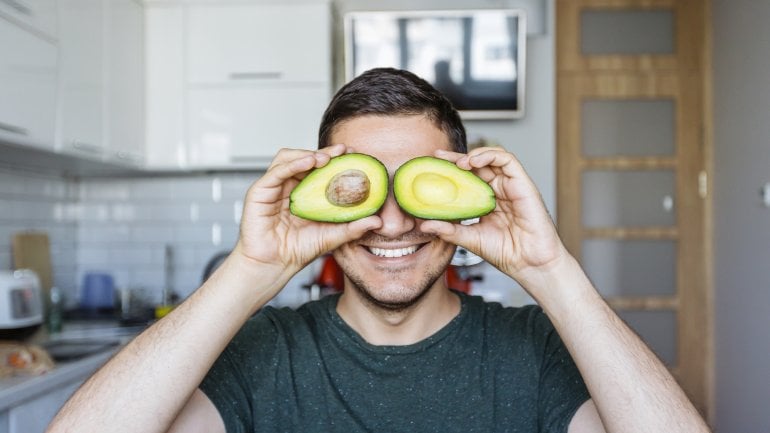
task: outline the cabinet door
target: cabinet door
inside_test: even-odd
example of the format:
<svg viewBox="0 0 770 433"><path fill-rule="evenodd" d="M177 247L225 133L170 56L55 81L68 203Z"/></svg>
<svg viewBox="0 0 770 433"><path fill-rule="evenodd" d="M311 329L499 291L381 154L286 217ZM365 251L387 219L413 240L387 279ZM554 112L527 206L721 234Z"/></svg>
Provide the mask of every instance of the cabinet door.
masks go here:
<svg viewBox="0 0 770 433"><path fill-rule="evenodd" d="M139 165L143 162L144 152L144 88L143 15L142 6L133 0L111 0L107 5L107 33L108 49L105 54L108 59L107 94L107 111L108 115L107 132L108 159L117 161L122 164Z"/></svg>
<svg viewBox="0 0 770 433"><path fill-rule="evenodd" d="M104 152L104 79L103 36L104 14L102 0L60 0L60 39L61 57L60 80L60 137L59 146L61 151L91 158L102 159Z"/></svg>
<svg viewBox="0 0 770 433"><path fill-rule="evenodd" d="M184 18L183 7L176 5L166 5L160 6L147 4L145 8L145 36L146 82L145 95L146 99L145 132L146 147L145 151L147 166L156 169L176 169L186 167L188 162L186 144L184 140L184 101L185 95L184 72L184 37L183 28Z"/></svg>
<svg viewBox="0 0 770 433"><path fill-rule="evenodd" d="M231 166L266 167L278 149L286 147L314 149L317 144L318 126L329 97L327 85L296 87L261 86L195 89L189 92L188 105L190 156L192 165L200 167Z"/></svg>
<svg viewBox="0 0 770 433"><path fill-rule="evenodd" d="M38 148L53 148L56 112L57 49L54 44L4 19L0 19L0 139L7 141L18 141Z"/></svg>
<svg viewBox="0 0 770 433"><path fill-rule="evenodd" d="M188 83L206 84L236 81L266 81L315 82L328 80L331 60L329 46L330 33L328 4L306 5L197 5L188 9L187 24Z"/></svg>
<svg viewBox="0 0 770 433"><path fill-rule="evenodd" d="M9 433L43 433L48 425L61 407L80 385L82 380L67 384L60 388L56 389L42 397L31 400L12 408L9 412L8 419Z"/></svg>

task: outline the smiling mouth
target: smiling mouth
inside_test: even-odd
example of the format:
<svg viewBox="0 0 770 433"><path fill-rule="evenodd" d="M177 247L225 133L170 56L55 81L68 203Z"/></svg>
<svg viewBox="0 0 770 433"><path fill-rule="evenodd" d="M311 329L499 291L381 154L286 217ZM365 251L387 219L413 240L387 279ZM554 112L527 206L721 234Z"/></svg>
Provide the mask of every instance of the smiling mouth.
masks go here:
<svg viewBox="0 0 770 433"><path fill-rule="evenodd" d="M415 253L422 245L414 245L409 247L401 248L389 249L385 248L367 247L367 250L372 254L378 257L392 258L396 258L410 255Z"/></svg>

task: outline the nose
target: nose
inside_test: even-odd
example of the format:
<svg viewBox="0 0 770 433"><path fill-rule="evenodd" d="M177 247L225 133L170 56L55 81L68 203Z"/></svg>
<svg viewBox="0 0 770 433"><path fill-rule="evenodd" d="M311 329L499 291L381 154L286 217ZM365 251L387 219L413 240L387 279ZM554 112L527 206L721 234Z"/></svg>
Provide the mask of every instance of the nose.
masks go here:
<svg viewBox="0 0 770 433"><path fill-rule="evenodd" d="M378 213L383 223L381 227L373 232L386 237L396 238L413 230L416 224L415 218L403 211L397 203L392 192L390 192L385 202Z"/></svg>

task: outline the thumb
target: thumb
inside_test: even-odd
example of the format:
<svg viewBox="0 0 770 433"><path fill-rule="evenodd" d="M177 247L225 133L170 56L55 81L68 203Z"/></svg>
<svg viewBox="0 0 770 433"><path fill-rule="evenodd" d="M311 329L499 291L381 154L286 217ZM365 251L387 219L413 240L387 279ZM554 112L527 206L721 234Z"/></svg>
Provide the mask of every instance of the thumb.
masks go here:
<svg viewBox="0 0 770 433"><path fill-rule="evenodd" d="M476 254L480 253L479 231L472 225L465 225L436 220L427 220L422 222L420 229L422 232L433 234L445 241L463 247Z"/></svg>
<svg viewBox="0 0 770 433"><path fill-rule="evenodd" d="M373 215L347 223L337 224L330 224L331 228L327 233L325 245L327 251L333 250L342 245L349 242L362 237L366 232L380 228L382 225L381 217Z"/></svg>

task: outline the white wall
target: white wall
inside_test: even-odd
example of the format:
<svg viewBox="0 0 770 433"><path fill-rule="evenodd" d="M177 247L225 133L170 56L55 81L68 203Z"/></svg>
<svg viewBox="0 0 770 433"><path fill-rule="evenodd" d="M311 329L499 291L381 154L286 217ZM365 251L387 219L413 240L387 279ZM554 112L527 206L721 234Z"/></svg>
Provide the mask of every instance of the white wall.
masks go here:
<svg viewBox="0 0 770 433"><path fill-rule="evenodd" d="M770 41L770 2L749 0L713 0L715 135L715 234L716 430L723 433L740 432L770 432L770 334L770 270L770 209L762 206L759 192L761 185L770 181Z"/></svg>

